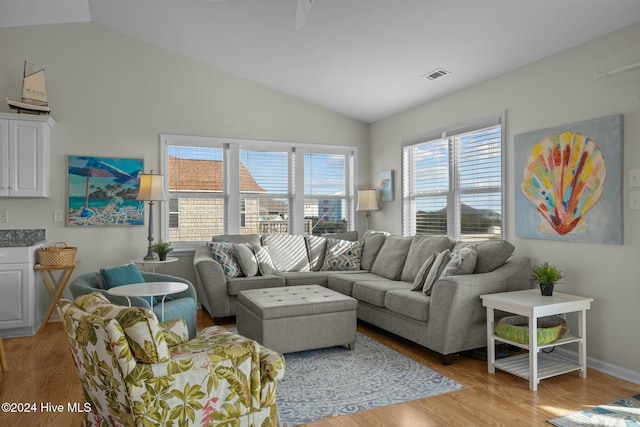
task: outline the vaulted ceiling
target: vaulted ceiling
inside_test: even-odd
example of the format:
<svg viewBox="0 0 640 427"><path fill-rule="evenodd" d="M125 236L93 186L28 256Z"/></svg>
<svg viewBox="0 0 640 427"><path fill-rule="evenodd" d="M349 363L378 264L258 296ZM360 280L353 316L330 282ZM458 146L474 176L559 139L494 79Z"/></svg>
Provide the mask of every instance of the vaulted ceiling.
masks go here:
<svg viewBox="0 0 640 427"><path fill-rule="evenodd" d="M448 94L608 33L640 21L640 0L314 0L305 25L294 30L297 0L0 0L0 27L91 21L106 27L366 122L372 122ZM435 80L425 79L423 75L438 69L451 73ZM629 58L629 63L638 62L637 58Z"/></svg>

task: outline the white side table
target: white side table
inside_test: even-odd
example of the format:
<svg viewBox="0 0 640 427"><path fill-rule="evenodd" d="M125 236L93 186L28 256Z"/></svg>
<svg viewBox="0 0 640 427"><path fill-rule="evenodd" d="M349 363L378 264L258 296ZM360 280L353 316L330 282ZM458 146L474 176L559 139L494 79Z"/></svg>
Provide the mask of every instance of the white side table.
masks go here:
<svg viewBox="0 0 640 427"><path fill-rule="evenodd" d="M157 259L151 260L146 260L143 258L131 259L130 262L137 264L141 264L145 272L148 264L152 266L152 273L156 273L156 266L171 263L178 261L178 257L167 257L165 261L161 261Z"/></svg>
<svg viewBox="0 0 640 427"><path fill-rule="evenodd" d="M555 292L552 296L542 296L539 289L526 290L482 295L483 305L487 307L487 335L488 357L488 373L494 373L497 368L529 380L529 390L536 391L540 380L546 378L578 370L581 378L587 378L586 359L586 312L594 299ZM578 312L578 331L577 336L569 335L549 344L537 346L537 324L540 317L552 315L571 313ZM495 334L495 324L494 309L525 316L529 319L529 345L514 342L500 337ZM540 352L544 348L574 343L578 343L578 362L554 354ZM504 358L496 361L495 354L495 347L496 341L502 342L528 350L528 354L523 354Z"/></svg>
<svg viewBox="0 0 640 427"><path fill-rule="evenodd" d="M107 290L107 294L126 297L130 307L131 305L130 297L162 296L162 302L161 321L164 321L164 302L167 295L181 292L188 289L188 285L181 282L147 282L118 286ZM151 307L153 310L153 298L151 298Z"/></svg>

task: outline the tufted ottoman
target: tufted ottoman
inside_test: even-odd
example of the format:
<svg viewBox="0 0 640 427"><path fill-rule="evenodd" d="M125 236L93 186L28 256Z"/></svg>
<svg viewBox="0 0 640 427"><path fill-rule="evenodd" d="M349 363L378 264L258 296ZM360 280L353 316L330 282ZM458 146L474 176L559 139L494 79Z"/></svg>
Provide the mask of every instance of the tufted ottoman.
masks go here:
<svg viewBox="0 0 640 427"><path fill-rule="evenodd" d="M238 301L236 313L237 329L240 334L255 340L264 346L280 353L285 353L344 345L351 349L355 347L357 321L356 316L357 300L348 296L317 285L309 285L249 290L241 291L238 295Z"/></svg>

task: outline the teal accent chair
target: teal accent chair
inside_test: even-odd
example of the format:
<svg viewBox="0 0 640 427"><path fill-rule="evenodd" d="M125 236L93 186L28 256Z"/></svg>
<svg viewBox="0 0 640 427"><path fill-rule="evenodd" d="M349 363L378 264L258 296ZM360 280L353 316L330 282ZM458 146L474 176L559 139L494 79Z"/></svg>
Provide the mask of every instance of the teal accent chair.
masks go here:
<svg viewBox="0 0 640 427"><path fill-rule="evenodd" d="M151 282L166 281L187 283L188 289L179 293L167 295L165 300L164 309L164 320L179 318L184 320L187 326L189 334L189 339L193 339L196 335L197 307L197 301L195 288L190 281L179 277L163 274L144 272L140 272L145 282ZM102 293L112 304L128 306L129 304L127 298L109 295L106 289L101 289L96 273L86 273L77 277L70 283L69 287L74 299L82 295L89 294L96 291ZM131 306L140 307L151 308L148 298L144 297L128 297L131 301ZM153 311L157 317L161 318L162 309L161 304L153 304Z"/></svg>

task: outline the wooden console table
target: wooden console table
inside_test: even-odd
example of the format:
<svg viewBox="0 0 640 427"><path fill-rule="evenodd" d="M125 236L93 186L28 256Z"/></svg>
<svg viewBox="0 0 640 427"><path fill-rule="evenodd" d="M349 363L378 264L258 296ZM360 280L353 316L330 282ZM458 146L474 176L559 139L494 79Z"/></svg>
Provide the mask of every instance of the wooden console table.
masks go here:
<svg viewBox="0 0 640 427"><path fill-rule="evenodd" d="M67 265L48 266L37 264L34 266L34 270L42 272L43 279L46 286L53 299L43 322L38 331L38 334L48 322L65 287L73 271L76 267L77 263ZM62 271L58 280L54 275L54 271Z"/></svg>

